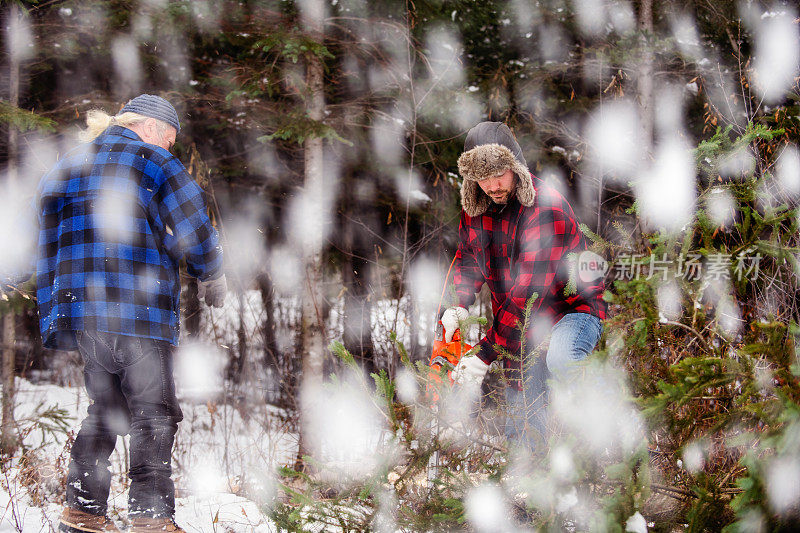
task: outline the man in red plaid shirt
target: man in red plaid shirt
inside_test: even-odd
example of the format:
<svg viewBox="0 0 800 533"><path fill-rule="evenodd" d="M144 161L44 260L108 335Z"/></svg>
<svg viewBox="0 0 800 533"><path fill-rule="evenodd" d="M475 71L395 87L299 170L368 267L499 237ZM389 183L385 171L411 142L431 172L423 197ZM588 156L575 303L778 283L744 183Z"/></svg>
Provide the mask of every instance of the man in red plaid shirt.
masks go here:
<svg viewBox="0 0 800 533"><path fill-rule="evenodd" d="M500 354L511 379L506 392L510 413L515 413L507 425L507 434L512 440L524 442L533 447L538 437L525 429L532 428L545 438L544 398L548 371L554 378L565 378L573 362L582 360L593 350L600 337L606 312L602 271L576 273L577 265L586 259L586 244L571 206L559 192L532 175L528 169L520 147L505 123L483 122L468 131L464 151L457 163L463 180L461 192L462 208L455 273L457 305L446 310L442 317L446 342L469 315L467 309L485 282L491 291L493 323L472 354L462 357L453 374L457 385L478 388L490 365ZM550 333L550 343L544 360L530 353L546 338ZM522 332L528 303L534 297L528 326L523 339Z"/></svg>

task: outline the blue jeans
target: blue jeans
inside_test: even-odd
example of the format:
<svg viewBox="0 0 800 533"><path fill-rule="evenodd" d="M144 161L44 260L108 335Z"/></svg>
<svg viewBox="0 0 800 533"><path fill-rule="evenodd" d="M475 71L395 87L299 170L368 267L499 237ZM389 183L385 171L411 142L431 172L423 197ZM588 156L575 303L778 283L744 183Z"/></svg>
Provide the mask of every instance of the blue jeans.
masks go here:
<svg viewBox="0 0 800 533"><path fill-rule="evenodd" d="M508 386L505 391L508 413L506 425L506 435L510 442L527 446L532 450L543 449L548 439L546 406L548 389L547 380L551 378L558 380L569 380L571 369L590 354L599 340L603 328L602 321L596 316L585 313L571 313L565 315L553 326L546 358L538 357L528 354L523 362L523 383L521 391L515 386Z"/></svg>
<svg viewBox="0 0 800 533"><path fill-rule="evenodd" d="M93 331L77 331L76 336L79 351L83 357L85 385L92 402L71 450L71 460L68 471L66 501L67 506L95 515L105 515L111 480L109 458L115 447L118 436L130 433L130 463L129 516L173 517L174 511L174 486L171 480L171 453L178 422L183 418L175 393L172 346L165 341Z"/></svg>

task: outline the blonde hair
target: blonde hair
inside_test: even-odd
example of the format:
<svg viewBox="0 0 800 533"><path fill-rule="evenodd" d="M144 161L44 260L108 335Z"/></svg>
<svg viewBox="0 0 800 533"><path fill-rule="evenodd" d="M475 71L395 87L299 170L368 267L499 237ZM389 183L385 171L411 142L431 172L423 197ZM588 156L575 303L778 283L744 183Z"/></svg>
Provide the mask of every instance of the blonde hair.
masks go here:
<svg viewBox="0 0 800 533"><path fill-rule="evenodd" d="M127 112L114 116L112 116L101 110L98 109L88 110L86 118L87 129L82 131L79 135L80 140L84 142L89 142L95 139L109 127L113 125L118 125L124 127L129 127L138 125L146 121L149 117L132 112ZM166 123L158 119L154 119L156 122L159 134L164 135L168 126Z"/></svg>

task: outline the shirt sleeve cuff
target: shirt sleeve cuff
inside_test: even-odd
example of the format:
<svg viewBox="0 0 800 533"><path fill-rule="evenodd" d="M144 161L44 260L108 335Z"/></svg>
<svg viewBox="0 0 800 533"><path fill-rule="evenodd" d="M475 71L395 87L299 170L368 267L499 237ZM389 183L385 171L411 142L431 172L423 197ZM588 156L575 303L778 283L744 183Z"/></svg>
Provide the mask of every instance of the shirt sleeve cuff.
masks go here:
<svg viewBox="0 0 800 533"><path fill-rule="evenodd" d="M215 270L210 273L206 273L196 278L200 281L205 282L218 279L222 277L224 273L224 269L221 267Z"/></svg>
<svg viewBox="0 0 800 533"><path fill-rule="evenodd" d="M489 364L493 362L497 359L498 355L493 346L491 346L485 337L482 338L478 345L479 349L477 355L484 363Z"/></svg>
<svg viewBox="0 0 800 533"><path fill-rule="evenodd" d="M458 306L463 307L468 309L470 305L474 303L476 299L476 294L459 291L457 291L456 295Z"/></svg>

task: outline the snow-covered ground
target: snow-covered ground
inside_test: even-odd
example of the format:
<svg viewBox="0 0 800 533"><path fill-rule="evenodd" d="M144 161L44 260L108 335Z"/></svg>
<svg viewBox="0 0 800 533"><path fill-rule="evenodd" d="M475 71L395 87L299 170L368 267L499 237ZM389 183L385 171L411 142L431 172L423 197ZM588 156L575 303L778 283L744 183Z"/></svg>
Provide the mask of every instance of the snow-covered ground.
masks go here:
<svg viewBox="0 0 800 533"><path fill-rule="evenodd" d="M266 315L259 291L248 291L240 297L230 292L224 309L202 308L200 342L184 338L176 352L175 378L184 418L179 427L173 451L173 477L176 487L176 521L189 532L256 532L276 530L268 517L270 504L276 500L276 469L294 464L298 445L297 429L284 411L266 403L279 398L286 368L264 365L262 328ZM55 531L63 504L65 480L71 445L90 402L82 385L80 355L63 353L51 361L51 370L17 380L15 415L25 446L13 460L4 466L0 480L0 533L8 531L29 532ZM317 443L323 457L345 453L344 462L352 461L352 450L361 450L360 457L368 456L385 437L382 423L367 417L362 428L357 423L367 411L368 399L357 397L355 406L346 394L338 404L332 396L320 403L320 425L328 437ZM407 347L411 340L411 301L407 300L379 300L371 306L372 335L379 360L390 357L394 348L389 333L393 331ZM112 483L108 514L122 526L127 524L128 438L119 439L112 457ZM294 336L300 312L300 302L295 298L276 298L275 307L276 334L281 358L294 352ZM227 365L237 350L239 326L243 326L248 345L248 366L241 384L233 386L225 377ZM327 333L330 339L341 339L343 328L342 299L331 308ZM417 312L419 344L429 342L434 312ZM330 439L334 428L326 426L329 421L346 428L341 442ZM474 326L466 338L476 343L479 332ZM363 429L361 437L352 432L359 428ZM343 417L355 422L341 424ZM481 313L478 305L471 312Z"/></svg>
<svg viewBox="0 0 800 533"><path fill-rule="evenodd" d="M180 424L173 452L173 478L176 484L176 521L189 532L259 532L276 531L267 517L269 503L276 496L274 471L278 466L291 464L296 454L297 436L283 421L281 410L265 405L258 407L249 404L245 412L210 399L204 404L194 395L182 398L184 421ZM64 495L64 478L69 458L69 446L86 412L88 399L82 387L39 385L18 378L15 414L25 445L27 462L20 462L21 452L3 469L0 481L0 532L47 532L56 530ZM127 456L128 438L119 440L112 456L112 486L109 501L109 514L120 525L125 525L127 506ZM54 409L61 409L66 431L46 428L52 425Z"/></svg>

